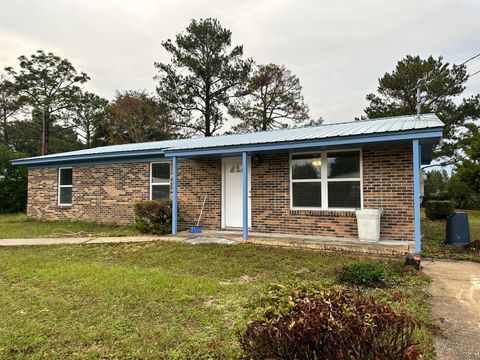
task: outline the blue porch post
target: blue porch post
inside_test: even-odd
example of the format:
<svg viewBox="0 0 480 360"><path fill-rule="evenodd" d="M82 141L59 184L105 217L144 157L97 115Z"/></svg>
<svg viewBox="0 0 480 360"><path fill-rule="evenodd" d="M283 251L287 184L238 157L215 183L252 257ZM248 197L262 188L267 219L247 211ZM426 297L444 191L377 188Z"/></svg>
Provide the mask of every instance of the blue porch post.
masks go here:
<svg viewBox="0 0 480 360"><path fill-rule="evenodd" d="M172 161L173 165L173 179L172 200L172 235L177 235L177 220L178 196L177 192L178 186L178 161L176 156L174 156Z"/></svg>
<svg viewBox="0 0 480 360"><path fill-rule="evenodd" d="M420 209L420 186L421 154L421 146L418 139L413 139L413 160L414 194L414 230L415 252L417 254L421 252L421 232Z"/></svg>
<svg viewBox="0 0 480 360"><path fill-rule="evenodd" d="M242 155L242 209L243 229L242 236L243 240L247 240L248 236L248 159L247 152L243 152Z"/></svg>

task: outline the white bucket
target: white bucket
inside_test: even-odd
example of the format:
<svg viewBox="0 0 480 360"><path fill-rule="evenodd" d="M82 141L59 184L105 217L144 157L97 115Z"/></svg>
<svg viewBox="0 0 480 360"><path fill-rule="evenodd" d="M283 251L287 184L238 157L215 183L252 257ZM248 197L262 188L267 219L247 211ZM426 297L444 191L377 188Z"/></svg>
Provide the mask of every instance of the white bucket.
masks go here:
<svg viewBox="0 0 480 360"><path fill-rule="evenodd" d="M359 209L355 211L357 220L358 230L358 236L360 241L371 242L376 242L380 241L380 220L382 213L382 209Z"/></svg>

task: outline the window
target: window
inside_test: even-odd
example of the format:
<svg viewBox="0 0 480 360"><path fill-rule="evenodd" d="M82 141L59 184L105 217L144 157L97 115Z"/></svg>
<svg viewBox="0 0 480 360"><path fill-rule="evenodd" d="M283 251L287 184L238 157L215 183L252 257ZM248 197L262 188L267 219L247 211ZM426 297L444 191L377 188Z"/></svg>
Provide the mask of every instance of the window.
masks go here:
<svg viewBox="0 0 480 360"><path fill-rule="evenodd" d="M59 205L72 205L72 168L59 168L58 197L58 201Z"/></svg>
<svg viewBox="0 0 480 360"><path fill-rule="evenodd" d="M170 197L170 162L162 162L160 163L151 163L151 177L150 200L168 200Z"/></svg>
<svg viewBox="0 0 480 360"><path fill-rule="evenodd" d="M350 152L333 152L327 154L328 164L328 208L361 208L360 173L360 159L358 151L352 151Z"/></svg>
<svg viewBox="0 0 480 360"><path fill-rule="evenodd" d="M292 155L291 164L292 188L292 207L310 207L317 208L321 207L321 191L322 187L321 178L321 165L322 163L321 154L296 155Z"/></svg>
<svg viewBox="0 0 480 360"><path fill-rule="evenodd" d="M340 151L322 152L306 154L292 154L291 159L291 207L303 209L352 209L361 208L361 195L362 191L361 176L361 160L360 151L356 150L354 151Z"/></svg>

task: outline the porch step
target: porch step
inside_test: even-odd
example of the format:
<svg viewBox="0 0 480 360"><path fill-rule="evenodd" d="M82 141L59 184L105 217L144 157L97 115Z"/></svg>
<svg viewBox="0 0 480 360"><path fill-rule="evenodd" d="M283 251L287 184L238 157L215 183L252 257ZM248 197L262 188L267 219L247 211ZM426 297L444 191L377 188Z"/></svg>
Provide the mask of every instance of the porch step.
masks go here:
<svg viewBox="0 0 480 360"><path fill-rule="evenodd" d="M302 240L296 239L272 238L259 238L253 237L248 239L245 243L254 244L289 247L305 249L309 249L325 251L332 251L349 252L359 254L365 254L379 256L398 257L403 256L405 252L408 252L409 246L408 242L404 241L383 241L376 243L370 243L355 241L356 242L339 240L330 241L320 240L318 241L306 239Z"/></svg>
<svg viewBox="0 0 480 360"><path fill-rule="evenodd" d="M243 241L241 231L235 230L223 230L219 231L207 230L202 233L202 237L220 237L233 240L240 243L288 247L326 251L337 251L378 256L384 256L395 257L402 256L411 249L414 249L408 241L383 240L378 242L361 242L357 239L327 237L308 235L269 233L264 233L250 232L249 237L247 241Z"/></svg>

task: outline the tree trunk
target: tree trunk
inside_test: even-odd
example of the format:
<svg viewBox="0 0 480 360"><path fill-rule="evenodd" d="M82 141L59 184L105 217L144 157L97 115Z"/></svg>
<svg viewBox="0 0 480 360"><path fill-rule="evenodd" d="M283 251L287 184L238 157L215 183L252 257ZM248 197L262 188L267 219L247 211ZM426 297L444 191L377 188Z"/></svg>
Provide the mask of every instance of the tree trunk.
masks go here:
<svg viewBox="0 0 480 360"><path fill-rule="evenodd" d="M4 141L6 145L9 145L9 138L7 126L7 115L5 114L3 114L3 129Z"/></svg>
<svg viewBox="0 0 480 360"><path fill-rule="evenodd" d="M262 131L264 131L268 130L267 123L266 119L264 118L262 122Z"/></svg>
<svg viewBox="0 0 480 360"><path fill-rule="evenodd" d="M210 129L210 105L208 101L208 99L205 103L205 137L207 137L211 136Z"/></svg>
<svg viewBox="0 0 480 360"><path fill-rule="evenodd" d="M90 147L91 138L90 129L91 128L87 127L86 132L86 143L87 147Z"/></svg>
<svg viewBox="0 0 480 360"><path fill-rule="evenodd" d="M208 80L206 82L205 107L205 137L208 137L212 135L211 132L211 117L210 88L210 84Z"/></svg>
<svg viewBox="0 0 480 360"><path fill-rule="evenodd" d="M50 115L48 110L44 109L43 112L42 133L42 144L41 155L47 155L49 152L49 131Z"/></svg>

